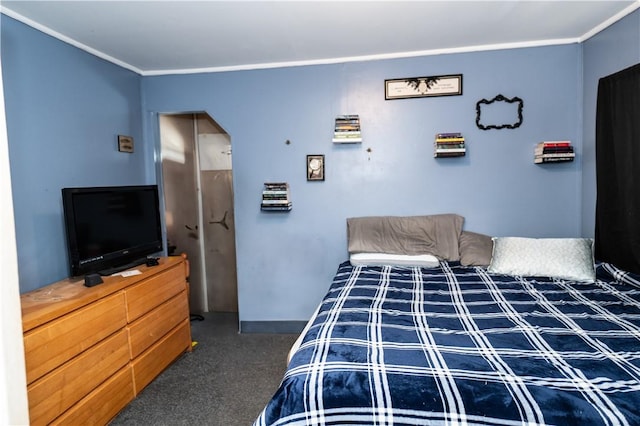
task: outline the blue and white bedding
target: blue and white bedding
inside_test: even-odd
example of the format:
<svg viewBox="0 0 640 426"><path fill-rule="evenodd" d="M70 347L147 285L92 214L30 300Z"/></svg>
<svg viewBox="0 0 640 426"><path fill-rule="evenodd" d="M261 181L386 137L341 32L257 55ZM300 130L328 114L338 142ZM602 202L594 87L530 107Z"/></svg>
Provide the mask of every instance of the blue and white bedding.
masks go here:
<svg viewBox="0 0 640 426"><path fill-rule="evenodd" d="M640 280L607 264L597 265L597 282L585 283L555 279L489 274L485 267L462 267L459 263L442 261L436 268L376 266L352 266L348 261L341 264L330 288L292 358L279 388L254 425L426 425L640 425Z"/></svg>

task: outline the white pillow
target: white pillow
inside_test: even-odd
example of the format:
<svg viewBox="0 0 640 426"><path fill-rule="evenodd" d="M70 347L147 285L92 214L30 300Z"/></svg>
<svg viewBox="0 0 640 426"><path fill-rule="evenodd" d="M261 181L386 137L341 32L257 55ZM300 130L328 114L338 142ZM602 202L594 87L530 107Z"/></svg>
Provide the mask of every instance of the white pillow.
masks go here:
<svg viewBox="0 0 640 426"><path fill-rule="evenodd" d="M363 265L372 266L387 266L385 265L397 266L418 267L431 268L439 266L439 260L434 256L429 254L417 255L407 255L380 253L354 253L350 255L350 261L353 266Z"/></svg>
<svg viewBox="0 0 640 426"><path fill-rule="evenodd" d="M503 274L525 276L540 276L579 281L588 281L593 282L595 278L595 271L593 253L593 240L586 238L543 238L539 239L516 237L493 237L493 246L492 259L488 268L488 272Z"/></svg>

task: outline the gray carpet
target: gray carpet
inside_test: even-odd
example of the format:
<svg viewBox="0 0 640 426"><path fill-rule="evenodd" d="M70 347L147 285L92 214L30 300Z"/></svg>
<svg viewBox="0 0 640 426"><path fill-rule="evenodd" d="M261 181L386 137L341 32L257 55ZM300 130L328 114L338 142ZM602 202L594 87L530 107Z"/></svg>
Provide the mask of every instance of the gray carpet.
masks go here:
<svg viewBox="0 0 640 426"><path fill-rule="evenodd" d="M238 314L207 313L203 321L192 321L192 339L198 342L193 352L184 354L148 386L111 422L110 426L127 425L181 425L244 426L251 425L278 387L286 366L286 356L297 335L287 334L238 334Z"/></svg>

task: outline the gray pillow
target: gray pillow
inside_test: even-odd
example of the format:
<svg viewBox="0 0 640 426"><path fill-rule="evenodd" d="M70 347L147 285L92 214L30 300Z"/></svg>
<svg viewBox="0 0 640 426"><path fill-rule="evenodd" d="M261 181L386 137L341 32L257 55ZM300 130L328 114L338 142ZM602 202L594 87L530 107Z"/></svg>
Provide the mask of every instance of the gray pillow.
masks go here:
<svg viewBox="0 0 640 426"><path fill-rule="evenodd" d="M464 219L463 217L455 214L438 214L440 215L417 216L380 216L349 218L347 220L348 253L382 253L412 255L431 254L443 260L458 261L460 257L459 250L459 239Z"/></svg>
<svg viewBox="0 0 640 426"><path fill-rule="evenodd" d="M493 242L490 236L469 231L462 231L461 233L459 242L460 260L461 264L465 266L488 266L491 262L493 246Z"/></svg>

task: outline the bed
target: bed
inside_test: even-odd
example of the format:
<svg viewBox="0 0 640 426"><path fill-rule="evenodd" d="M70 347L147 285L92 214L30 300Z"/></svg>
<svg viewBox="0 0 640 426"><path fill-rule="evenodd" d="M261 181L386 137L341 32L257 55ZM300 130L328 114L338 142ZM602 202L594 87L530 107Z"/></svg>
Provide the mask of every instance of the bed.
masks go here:
<svg viewBox="0 0 640 426"><path fill-rule="evenodd" d="M340 264L328 291L291 352L287 370L277 391L254 424L259 425L551 425L640 425L640 277L605 263L594 263L591 240L580 238L544 239L510 237L494 238L462 230L463 219L455 214L405 218L355 218L348 220L349 259Z"/></svg>

